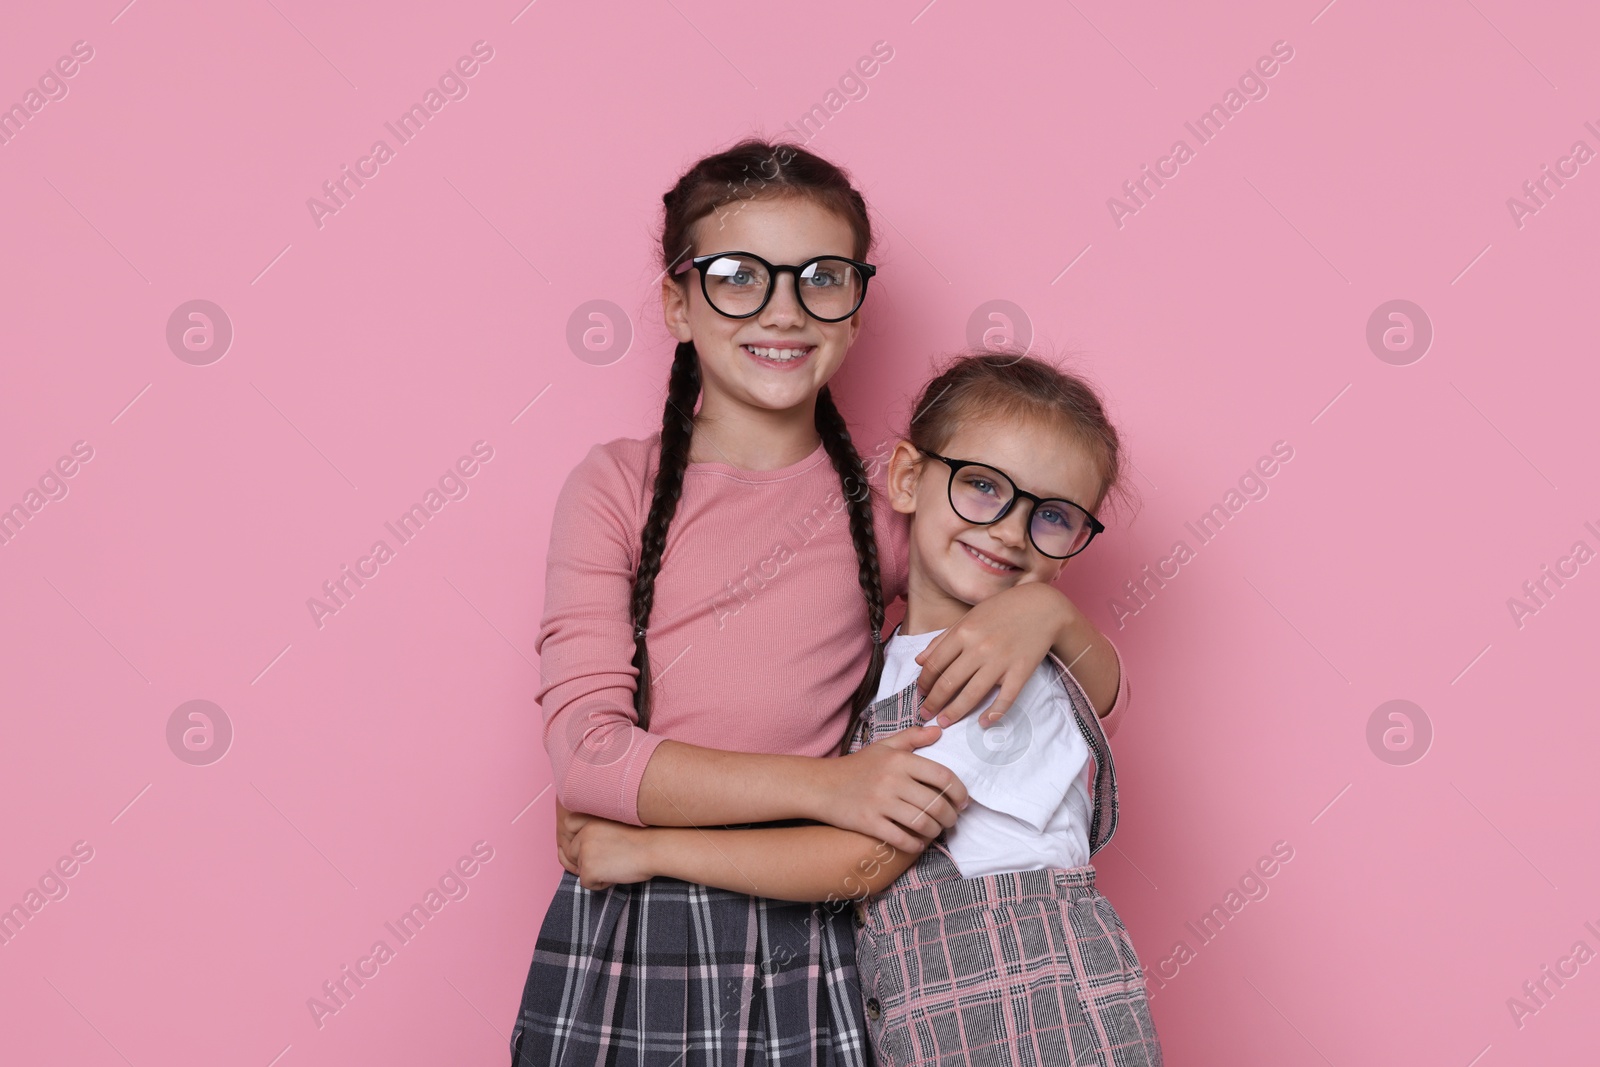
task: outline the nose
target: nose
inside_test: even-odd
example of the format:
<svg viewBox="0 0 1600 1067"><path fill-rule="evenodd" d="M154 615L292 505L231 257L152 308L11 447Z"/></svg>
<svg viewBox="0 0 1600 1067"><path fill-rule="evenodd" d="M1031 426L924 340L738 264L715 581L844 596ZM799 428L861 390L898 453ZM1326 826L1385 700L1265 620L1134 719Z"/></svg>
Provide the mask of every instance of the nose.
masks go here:
<svg viewBox="0 0 1600 1067"><path fill-rule="evenodd" d="M1030 502L1019 497L1013 500L1010 508L1001 520L987 527L991 535L1002 544L1015 549L1024 549L1029 545L1028 527L1030 520Z"/></svg>
<svg viewBox="0 0 1600 1067"><path fill-rule="evenodd" d="M792 272L783 272L778 275L771 298L763 309L759 318L761 325L776 327L800 325L807 317L805 310L799 304Z"/></svg>

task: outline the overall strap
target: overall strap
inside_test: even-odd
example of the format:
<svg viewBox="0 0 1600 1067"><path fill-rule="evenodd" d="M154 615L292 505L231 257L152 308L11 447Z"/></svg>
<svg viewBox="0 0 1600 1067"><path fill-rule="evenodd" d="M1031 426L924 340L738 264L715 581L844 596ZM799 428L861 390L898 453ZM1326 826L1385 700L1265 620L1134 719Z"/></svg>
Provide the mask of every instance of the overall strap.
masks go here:
<svg viewBox="0 0 1600 1067"><path fill-rule="evenodd" d="M914 679L908 686L873 703L863 710L849 749L854 752L876 740L903 729L920 724L916 713L923 702Z"/></svg>
<svg viewBox="0 0 1600 1067"><path fill-rule="evenodd" d="M914 679L906 687L875 702L862 711L858 727L849 750L854 752L878 739L922 723L918 714L924 700ZM954 860L945 842L945 836L942 832L931 844L928 851L942 854L946 863L955 870Z"/></svg>
<svg viewBox="0 0 1600 1067"><path fill-rule="evenodd" d="M1080 684L1053 652L1046 655L1071 702L1080 732L1087 743L1096 768L1091 796L1093 806L1088 835L1091 857L1109 842L1115 831L1118 819L1118 804L1114 764L1109 743L1093 706Z"/></svg>

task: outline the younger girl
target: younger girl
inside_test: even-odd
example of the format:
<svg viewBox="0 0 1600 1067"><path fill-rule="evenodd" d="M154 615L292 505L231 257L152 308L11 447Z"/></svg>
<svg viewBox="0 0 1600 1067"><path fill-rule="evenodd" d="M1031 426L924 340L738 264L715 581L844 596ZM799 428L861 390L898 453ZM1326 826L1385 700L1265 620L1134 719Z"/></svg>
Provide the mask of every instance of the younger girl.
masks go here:
<svg viewBox="0 0 1600 1067"><path fill-rule="evenodd" d="M864 201L842 170L800 147L749 140L696 162L663 197L661 305L676 342L659 435L596 444L568 478L554 506L538 647L543 684L538 694L558 807L635 826L702 826L801 819L843 827L902 850L916 850L955 821L968 793L952 771L911 751L940 733L927 726L840 754L877 684L884 606L905 591L906 519L872 502L878 491L827 388L860 330L872 265L873 233ZM869 1054L849 914L668 877L592 891L569 872L560 880L539 932L510 1045L516 1067L775 1065L862 1067ZM1038 582L999 592L950 628L924 656L928 706L957 722L998 683L1000 713L1051 649L1075 669L1100 710L1126 708L1116 650L1058 591Z"/></svg>
<svg viewBox="0 0 1600 1067"><path fill-rule="evenodd" d="M1113 907L1096 889L1090 858L1111 838L1118 814L1111 752L1093 708L1073 675L1055 660L1039 666L1000 725L986 729L965 718L920 753L957 773L972 801L955 826L917 857L855 832L827 826L712 831L634 828L596 819L580 828L566 853L588 888L665 876L784 899L835 903L854 897L858 965L871 1043L883 1067L919 1065L1160 1065L1162 1056L1133 942ZM914 725L919 701L914 656L974 606L1023 583L1051 582L1103 527L1094 515L1122 472L1118 436L1092 386L1032 357L987 354L959 359L926 387L890 460L889 491L893 510L912 515L906 618L886 649L886 667L851 749Z"/></svg>

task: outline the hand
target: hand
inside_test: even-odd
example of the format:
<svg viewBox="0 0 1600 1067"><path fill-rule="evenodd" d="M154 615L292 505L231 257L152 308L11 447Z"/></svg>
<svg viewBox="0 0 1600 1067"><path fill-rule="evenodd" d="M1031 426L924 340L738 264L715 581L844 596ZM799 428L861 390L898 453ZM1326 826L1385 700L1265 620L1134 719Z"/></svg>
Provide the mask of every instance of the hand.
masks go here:
<svg viewBox="0 0 1600 1067"><path fill-rule="evenodd" d="M942 733L937 727L927 725L908 727L847 756L820 761L829 777L824 793L824 808L819 821L867 835L898 850L915 854L956 822L957 815L969 802L967 790L956 775L943 765L914 754L913 750L934 743Z"/></svg>
<svg viewBox="0 0 1600 1067"><path fill-rule="evenodd" d="M577 876L580 872L572 852L574 838L585 824L596 818L586 813L574 812L564 808L557 799L555 803L556 825L556 837L559 859L564 869Z"/></svg>
<svg viewBox="0 0 1600 1067"><path fill-rule="evenodd" d="M584 889L604 890L615 884L639 882L656 876L648 861L648 855L645 847L650 830L595 817L584 824L573 838L570 852L578 868L576 872Z"/></svg>
<svg viewBox="0 0 1600 1067"><path fill-rule="evenodd" d="M980 721L985 725L995 722L1010 708L1026 682L1057 640L1078 619L1078 610L1064 594L1045 582L1022 582L975 605L956 623L944 631L915 659L923 668L917 683L925 698L921 713L924 717L937 716L938 725L947 726L970 714L998 685L1000 691Z"/></svg>

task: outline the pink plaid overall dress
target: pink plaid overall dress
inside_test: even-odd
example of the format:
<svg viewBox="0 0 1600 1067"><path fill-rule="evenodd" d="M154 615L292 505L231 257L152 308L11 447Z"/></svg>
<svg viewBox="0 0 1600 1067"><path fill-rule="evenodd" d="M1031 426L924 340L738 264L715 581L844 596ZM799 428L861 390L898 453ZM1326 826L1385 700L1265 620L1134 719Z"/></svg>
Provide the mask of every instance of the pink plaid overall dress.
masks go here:
<svg viewBox="0 0 1600 1067"><path fill-rule="evenodd" d="M855 905L856 956L870 1039L880 1067L1059 1067L1088 1064L1100 1067L1160 1067L1164 1060L1149 1010L1143 974L1130 936L1110 902L1095 889L1095 868L1043 869L963 878L940 836L888 890ZM1096 714L1078 682L1053 655L1048 660L1066 691L1096 767L1089 838L1091 856L1110 840L1117 820L1115 776L1110 749ZM850 750L917 723L915 712L921 701L915 683L866 709Z"/></svg>

